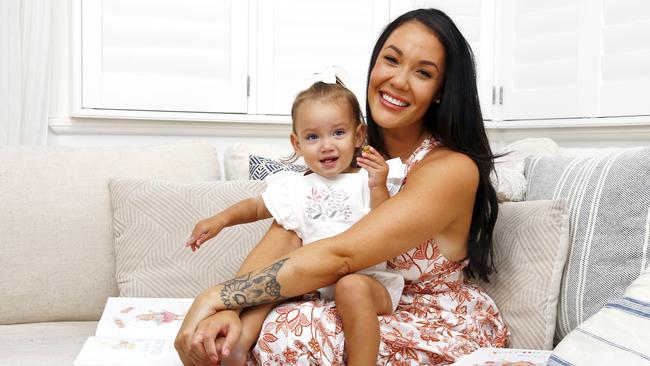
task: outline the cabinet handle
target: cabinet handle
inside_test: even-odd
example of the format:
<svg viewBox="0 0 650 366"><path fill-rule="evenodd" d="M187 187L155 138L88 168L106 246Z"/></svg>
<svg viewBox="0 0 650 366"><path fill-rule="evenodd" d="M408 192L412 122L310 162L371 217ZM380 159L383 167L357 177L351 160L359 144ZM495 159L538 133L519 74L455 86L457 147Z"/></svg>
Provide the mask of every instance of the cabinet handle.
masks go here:
<svg viewBox="0 0 650 366"><path fill-rule="evenodd" d="M499 104L502 105L503 105L503 89L502 85L499 89Z"/></svg>

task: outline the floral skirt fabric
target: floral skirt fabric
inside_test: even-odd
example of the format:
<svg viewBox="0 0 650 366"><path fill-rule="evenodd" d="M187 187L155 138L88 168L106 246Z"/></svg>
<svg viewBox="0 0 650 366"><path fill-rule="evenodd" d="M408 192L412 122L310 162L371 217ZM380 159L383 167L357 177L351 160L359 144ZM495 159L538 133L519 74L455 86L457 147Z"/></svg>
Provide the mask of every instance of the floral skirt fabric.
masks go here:
<svg viewBox="0 0 650 366"><path fill-rule="evenodd" d="M471 284L465 283L453 290L435 294L404 294L395 313L387 316L379 316L381 337L378 365L443 365L452 363L461 356L481 347L503 347L507 344L508 332L491 300L483 294L481 290ZM344 338L341 322L333 302L326 302L316 298L311 300L285 303L277 307L267 316L257 344L251 353L249 364L260 365L345 365Z"/></svg>

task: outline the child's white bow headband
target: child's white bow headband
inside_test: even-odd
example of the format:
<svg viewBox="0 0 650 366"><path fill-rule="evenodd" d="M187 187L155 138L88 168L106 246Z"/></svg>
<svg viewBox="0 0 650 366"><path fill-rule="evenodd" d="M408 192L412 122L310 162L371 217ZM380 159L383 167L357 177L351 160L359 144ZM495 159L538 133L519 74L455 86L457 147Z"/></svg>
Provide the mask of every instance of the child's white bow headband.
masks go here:
<svg viewBox="0 0 650 366"><path fill-rule="evenodd" d="M343 77L346 73L343 69L337 66L328 66L321 71L313 73L313 74L303 80L302 86L300 90L306 90L312 85L317 82L321 82L329 84L336 84L336 80L337 76L343 83Z"/></svg>

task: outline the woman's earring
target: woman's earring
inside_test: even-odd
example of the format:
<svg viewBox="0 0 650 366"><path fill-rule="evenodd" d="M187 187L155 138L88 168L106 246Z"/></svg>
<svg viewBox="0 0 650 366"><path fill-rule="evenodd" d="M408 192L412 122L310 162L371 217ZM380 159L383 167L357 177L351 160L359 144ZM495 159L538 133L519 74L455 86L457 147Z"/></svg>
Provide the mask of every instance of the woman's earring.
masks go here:
<svg viewBox="0 0 650 366"><path fill-rule="evenodd" d="M440 104L440 99L438 99L436 100L435 101L436 104Z"/></svg>

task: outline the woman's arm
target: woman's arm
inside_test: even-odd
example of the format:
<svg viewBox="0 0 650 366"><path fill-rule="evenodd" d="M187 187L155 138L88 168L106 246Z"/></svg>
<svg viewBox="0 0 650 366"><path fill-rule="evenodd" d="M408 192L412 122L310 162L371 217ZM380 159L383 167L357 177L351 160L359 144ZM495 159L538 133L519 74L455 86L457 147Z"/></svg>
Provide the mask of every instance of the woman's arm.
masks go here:
<svg viewBox="0 0 650 366"><path fill-rule="evenodd" d="M471 217L479 177L476 165L465 155L441 149L423 159L409 174L408 183L401 192L378 207L342 234L316 242L296 250L270 265L225 282L207 290L200 296L203 306L212 306L214 310L227 309L236 309L279 300L303 294L333 283L342 276L387 260L405 252L440 234L445 235L452 231L458 232L458 222L462 223L462 231L466 238Z"/></svg>
<svg viewBox="0 0 650 366"><path fill-rule="evenodd" d="M243 262L237 274L239 276L250 271L268 264L301 246L301 241L294 232L288 231L274 221L265 235ZM193 360L200 359L205 363L208 356L199 342L203 342L208 338L214 339L218 332L207 335L193 333L200 321L215 313L204 307L200 307L200 301L195 301L196 307L193 303L192 308L185 317L181 330L176 338L175 345L184 364L189 364L189 353L192 346L191 342L195 340ZM260 327L266 315L274 305L270 303L247 309L251 313L248 317L249 326L253 322L259 323ZM214 354L214 347L210 347L209 352ZM235 313L240 314L241 309L237 309ZM197 360L194 364L203 364Z"/></svg>

